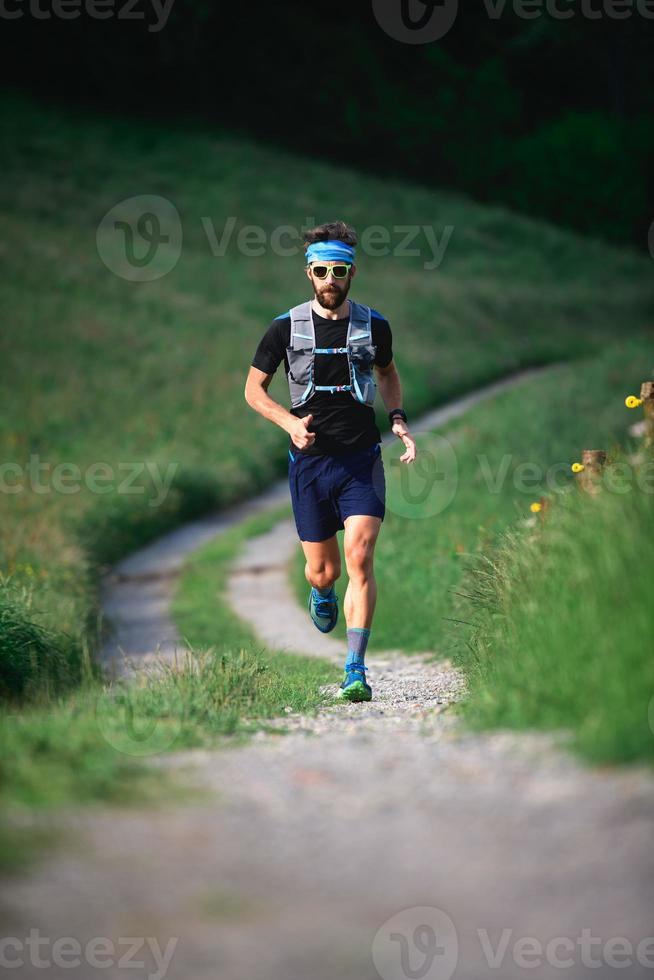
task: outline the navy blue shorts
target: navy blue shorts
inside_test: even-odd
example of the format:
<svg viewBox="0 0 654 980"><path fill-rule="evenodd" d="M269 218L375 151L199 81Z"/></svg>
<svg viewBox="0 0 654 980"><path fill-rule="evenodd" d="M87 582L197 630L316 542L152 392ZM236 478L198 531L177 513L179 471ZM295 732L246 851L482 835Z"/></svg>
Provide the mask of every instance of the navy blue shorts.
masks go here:
<svg viewBox="0 0 654 980"><path fill-rule="evenodd" d="M343 528L345 518L352 515L367 515L380 517L383 521L385 513L385 479L380 443L363 450L343 455L312 455L289 449L289 484L296 526L300 541L324 541Z"/></svg>

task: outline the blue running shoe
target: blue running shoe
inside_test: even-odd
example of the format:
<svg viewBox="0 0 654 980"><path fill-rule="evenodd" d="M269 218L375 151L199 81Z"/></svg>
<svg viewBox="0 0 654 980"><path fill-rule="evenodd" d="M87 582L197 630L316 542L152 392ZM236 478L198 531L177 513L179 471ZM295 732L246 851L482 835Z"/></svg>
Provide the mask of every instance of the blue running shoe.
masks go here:
<svg viewBox="0 0 654 980"><path fill-rule="evenodd" d="M316 588L312 587L309 598L309 611L312 619L316 627L323 633L327 633L334 629L338 619L338 597L332 585L332 590L328 596L322 596Z"/></svg>
<svg viewBox="0 0 654 980"><path fill-rule="evenodd" d="M336 696L339 699L346 700L352 702L370 701L372 698L372 690L365 678L365 672L367 669L364 665L356 663L346 664L343 681Z"/></svg>

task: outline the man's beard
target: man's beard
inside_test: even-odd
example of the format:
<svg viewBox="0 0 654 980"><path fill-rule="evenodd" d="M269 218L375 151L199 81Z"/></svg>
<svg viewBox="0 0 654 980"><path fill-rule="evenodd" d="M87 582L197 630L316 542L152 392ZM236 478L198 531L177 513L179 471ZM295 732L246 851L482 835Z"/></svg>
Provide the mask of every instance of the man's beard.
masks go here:
<svg viewBox="0 0 654 980"><path fill-rule="evenodd" d="M317 301L325 308L331 310L337 309L345 300L349 291L350 285L349 276L343 285L344 286L332 284L319 287L314 283L314 290Z"/></svg>

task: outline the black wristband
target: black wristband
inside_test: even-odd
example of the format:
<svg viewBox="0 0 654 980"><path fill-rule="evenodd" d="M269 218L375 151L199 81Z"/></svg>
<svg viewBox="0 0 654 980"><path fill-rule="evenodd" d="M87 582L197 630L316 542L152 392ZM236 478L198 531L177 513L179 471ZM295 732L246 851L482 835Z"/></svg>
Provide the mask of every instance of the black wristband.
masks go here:
<svg viewBox="0 0 654 980"><path fill-rule="evenodd" d="M392 426L394 417L399 417L407 424L407 416L403 409L397 408L388 413L389 421Z"/></svg>

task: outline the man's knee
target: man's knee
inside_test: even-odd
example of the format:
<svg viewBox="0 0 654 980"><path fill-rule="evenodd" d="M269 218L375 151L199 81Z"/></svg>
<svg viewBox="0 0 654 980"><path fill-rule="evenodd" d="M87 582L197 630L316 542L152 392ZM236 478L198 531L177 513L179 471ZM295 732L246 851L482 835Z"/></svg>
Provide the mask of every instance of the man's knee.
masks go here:
<svg viewBox="0 0 654 980"><path fill-rule="evenodd" d="M373 560L375 543L375 539L366 538L364 537L352 542L345 552L346 565L349 578L366 578L373 574Z"/></svg>
<svg viewBox="0 0 654 980"><path fill-rule="evenodd" d="M336 561L331 559L324 559L307 563L306 568L307 576L317 588L326 588L340 577L341 573L341 568L340 561Z"/></svg>

